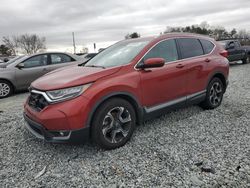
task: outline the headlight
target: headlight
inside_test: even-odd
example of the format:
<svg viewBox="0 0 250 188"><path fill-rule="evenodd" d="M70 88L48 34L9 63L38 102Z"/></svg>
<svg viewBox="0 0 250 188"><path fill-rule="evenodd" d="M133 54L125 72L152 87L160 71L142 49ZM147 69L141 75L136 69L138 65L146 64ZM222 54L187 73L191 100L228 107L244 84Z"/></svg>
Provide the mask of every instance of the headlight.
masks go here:
<svg viewBox="0 0 250 188"><path fill-rule="evenodd" d="M51 100L53 102L54 102L70 99L78 96L82 94L85 90L91 86L91 82L90 84L68 88L57 90L47 91L46 93Z"/></svg>

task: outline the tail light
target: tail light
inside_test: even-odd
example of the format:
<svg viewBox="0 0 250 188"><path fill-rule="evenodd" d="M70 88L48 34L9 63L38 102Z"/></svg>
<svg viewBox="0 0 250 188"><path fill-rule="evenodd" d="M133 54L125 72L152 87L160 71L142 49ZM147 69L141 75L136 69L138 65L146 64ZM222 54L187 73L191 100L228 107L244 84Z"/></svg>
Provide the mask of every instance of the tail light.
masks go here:
<svg viewBox="0 0 250 188"><path fill-rule="evenodd" d="M220 55L221 55L226 58L228 57L228 51L224 50L221 52L220 51Z"/></svg>

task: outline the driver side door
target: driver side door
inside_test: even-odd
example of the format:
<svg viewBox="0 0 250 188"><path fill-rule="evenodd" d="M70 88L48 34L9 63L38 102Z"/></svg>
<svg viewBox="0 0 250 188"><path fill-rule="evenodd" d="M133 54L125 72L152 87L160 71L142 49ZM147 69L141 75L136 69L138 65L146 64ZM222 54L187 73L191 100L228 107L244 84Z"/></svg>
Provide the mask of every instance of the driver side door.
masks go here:
<svg viewBox="0 0 250 188"><path fill-rule="evenodd" d="M184 63L178 61L179 58L177 50L176 39L167 39L169 40L162 41L152 48L144 57L142 61L151 58L161 58L165 59L165 66L158 68L148 68L144 70L139 70L141 78L141 84L143 103L146 109L147 113L150 113L154 111L160 110L164 108L179 104L184 104L186 101L186 87L187 83L186 74L187 68Z"/></svg>
<svg viewBox="0 0 250 188"><path fill-rule="evenodd" d="M45 74L47 71L46 67L48 63L48 55L46 54L42 54L44 55L39 55L33 56L27 59L20 63L19 64L20 66L17 65L16 72L16 80L18 84L18 88L23 89L27 89L33 81Z"/></svg>

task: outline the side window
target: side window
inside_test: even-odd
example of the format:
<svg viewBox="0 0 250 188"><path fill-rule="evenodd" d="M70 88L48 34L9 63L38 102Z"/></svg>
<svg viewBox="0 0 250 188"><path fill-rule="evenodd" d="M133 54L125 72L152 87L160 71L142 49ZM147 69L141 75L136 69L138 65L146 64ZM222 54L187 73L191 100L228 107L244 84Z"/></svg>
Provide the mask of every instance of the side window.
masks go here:
<svg viewBox="0 0 250 188"><path fill-rule="evenodd" d="M203 49L205 53L205 54L209 54L213 49L214 48L214 44L211 42L207 40L201 39L200 40L200 41L203 47Z"/></svg>
<svg viewBox="0 0 250 188"><path fill-rule="evenodd" d="M69 62L73 61L73 60L70 56L63 54L51 54L51 64L57 64Z"/></svg>
<svg viewBox="0 0 250 188"><path fill-rule="evenodd" d="M35 56L28 59L23 62L24 66L24 68L29 68L43 66L47 65L47 61L48 57L47 55L37 55L39 56Z"/></svg>
<svg viewBox="0 0 250 188"><path fill-rule="evenodd" d="M182 57L182 59L198 56L203 55L203 50L201 44L198 40L199 39L189 38L180 38L182 39L178 39L178 42L180 50Z"/></svg>
<svg viewBox="0 0 250 188"><path fill-rule="evenodd" d="M145 55L144 60L151 58L161 58L165 59L166 62L170 62L173 61L178 60L178 55L175 41L174 39L170 39L170 40L163 41L158 44L154 47Z"/></svg>

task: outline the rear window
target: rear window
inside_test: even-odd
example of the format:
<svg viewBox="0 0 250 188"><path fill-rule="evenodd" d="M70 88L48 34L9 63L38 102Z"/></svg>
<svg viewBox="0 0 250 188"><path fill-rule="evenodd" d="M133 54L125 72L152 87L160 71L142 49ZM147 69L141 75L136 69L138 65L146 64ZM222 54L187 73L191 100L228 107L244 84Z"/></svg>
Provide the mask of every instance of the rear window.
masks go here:
<svg viewBox="0 0 250 188"><path fill-rule="evenodd" d="M65 63L69 62L74 61L70 56L63 54L51 54L51 64L56 64Z"/></svg>
<svg viewBox="0 0 250 188"><path fill-rule="evenodd" d="M181 54L182 59L194 57L199 56L204 54L203 51L201 44L198 39L190 38L180 38L182 39L178 39L178 42Z"/></svg>
<svg viewBox="0 0 250 188"><path fill-rule="evenodd" d="M203 47L205 54L209 54L213 49L214 48L214 44L211 42L207 40L201 39L200 40L200 41Z"/></svg>

